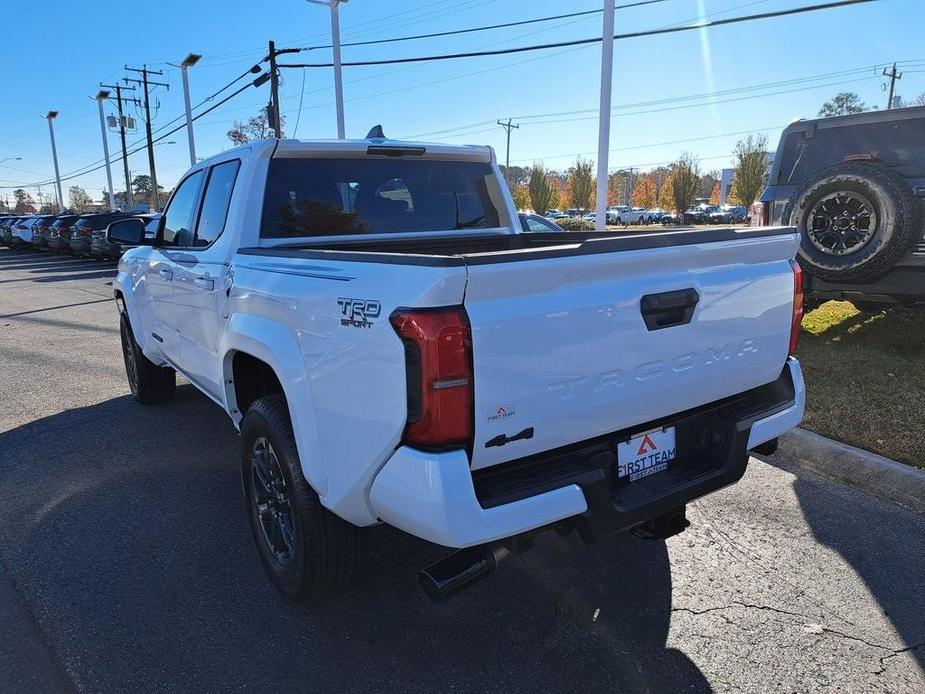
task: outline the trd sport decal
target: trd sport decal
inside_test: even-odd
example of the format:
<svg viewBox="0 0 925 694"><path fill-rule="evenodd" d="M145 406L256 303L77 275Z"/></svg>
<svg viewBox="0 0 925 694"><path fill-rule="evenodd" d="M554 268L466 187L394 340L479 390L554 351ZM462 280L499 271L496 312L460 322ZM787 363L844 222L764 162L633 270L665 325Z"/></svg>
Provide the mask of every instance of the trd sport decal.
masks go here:
<svg viewBox="0 0 925 694"><path fill-rule="evenodd" d="M373 323L370 319L379 317L381 312L381 304L378 300L347 298L338 298L337 302L341 309L341 325L359 328L371 328Z"/></svg>

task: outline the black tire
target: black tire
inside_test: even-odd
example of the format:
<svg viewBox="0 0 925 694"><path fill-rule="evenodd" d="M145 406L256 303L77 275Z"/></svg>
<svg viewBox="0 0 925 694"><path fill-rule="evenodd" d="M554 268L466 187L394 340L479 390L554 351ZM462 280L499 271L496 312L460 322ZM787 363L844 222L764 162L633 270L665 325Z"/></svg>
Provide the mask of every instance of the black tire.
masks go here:
<svg viewBox="0 0 925 694"><path fill-rule="evenodd" d="M820 172L790 198L784 210L783 220L801 231L800 263L810 273L824 280L838 282L871 282L883 276L898 261L910 252L922 234L922 205L906 181L896 172L876 164L846 163L828 168ZM831 203L842 210L833 216L823 207ZM846 227L835 226L844 220Z"/></svg>
<svg viewBox="0 0 925 694"><path fill-rule="evenodd" d="M134 337L128 318L123 311L120 317L120 331L124 361L127 376L133 397L140 403L146 405L158 404L168 401L174 396L176 385L176 374L172 368L158 366L146 358Z"/></svg>
<svg viewBox="0 0 925 694"><path fill-rule="evenodd" d="M322 505L317 494L303 476L286 402L283 395L271 395L256 400L250 407L241 424L242 446L242 479L249 521L262 562L274 585L291 600L306 604L315 604L338 592L353 581L360 571L363 555L360 529L337 516ZM268 479L272 484L264 484L261 479Z"/></svg>

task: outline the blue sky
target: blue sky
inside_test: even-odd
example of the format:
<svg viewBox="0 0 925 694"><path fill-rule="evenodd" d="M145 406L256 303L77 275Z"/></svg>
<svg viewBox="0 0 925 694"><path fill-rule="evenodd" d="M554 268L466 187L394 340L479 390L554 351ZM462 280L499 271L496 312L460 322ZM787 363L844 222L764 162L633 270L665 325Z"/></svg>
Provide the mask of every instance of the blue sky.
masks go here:
<svg viewBox="0 0 925 694"><path fill-rule="evenodd" d="M868 104L886 105L879 68L896 60L906 72L896 91L908 99L925 92L925 49L920 47L925 4L922 0L883 0L870 4L711 29L616 42L610 167L649 167L674 159L684 150L698 153L706 170L728 165L732 147L745 131L766 131L773 144L788 121L814 115L823 101L842 89L856 91ZM122 66L146 64L163 72L171 90L159 89L156 128L183 113L180 71L171 66L192 51L205 57L189 74L194 105L264 57L268 38L283 46L325 45L329 40L329 11L301 0L250 3L213 0L162 0L153 4L36 0L4 7L5 39L0 45L0 64L6 66L5 99L0 114L0 158L23 157L0 164L1 186L25 185L54 177L46 122L38 117L52 108L61 112L55 126L62 175L103 158L94 94L100 81L111 82L127 74ZM505 137L495 120L511 117L522 125L512 137L511 164L528 165L538 159L553 168L566 168L578 153L595 159L601 46L593 46L422 64L346 68L344 72L347 137L363 137L373 123L382 123L388 136L493 145L503 162ZM340 8L343 41L348 42L448 30L600 8L602 0L351 0ZM451 37L344 49L344 61L511 47L601 35L601 14ZM653 5L617 10L615 30L619 33L815 4L820 0L665 0ZM303 139L336 136L331 69L312 69L302 70L285 70L281 92L288 133ZM233 120L251 116L267 99L267 86L247 91L196 122L197 154L209 155L231 146L224 134ZM184 130L156 149L159 182L170 188L189 164ZM106 184L102 169L63 184L79 184L97 198ZM143 150L129 158L132 174L148 173L147 155ZM291 59L327 63L330 50L316 49ZM117 190L123 189L120 162L112 168ZM118 151L118 135L109 137L111 152ZM130 142L142 139L142 121Z"/></svg>

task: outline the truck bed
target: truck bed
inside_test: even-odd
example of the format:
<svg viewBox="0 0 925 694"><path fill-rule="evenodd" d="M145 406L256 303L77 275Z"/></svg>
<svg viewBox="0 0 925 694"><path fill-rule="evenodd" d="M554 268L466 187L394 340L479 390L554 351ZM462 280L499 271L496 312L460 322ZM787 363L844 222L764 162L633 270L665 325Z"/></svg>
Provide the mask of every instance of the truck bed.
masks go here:
<svg viewBox="0 0 925 694"><path fill-rule="evenodd" d="M346 261L397 264L442 266L487 264L524 260L671 247L725 241L747 240L795 233L793 227L759 227L647 232L562 232L539 233L442 235L431 237L369 239L342 241L321 241L260 247L240 248L239 254L319 260L328 258Z"/></svg>

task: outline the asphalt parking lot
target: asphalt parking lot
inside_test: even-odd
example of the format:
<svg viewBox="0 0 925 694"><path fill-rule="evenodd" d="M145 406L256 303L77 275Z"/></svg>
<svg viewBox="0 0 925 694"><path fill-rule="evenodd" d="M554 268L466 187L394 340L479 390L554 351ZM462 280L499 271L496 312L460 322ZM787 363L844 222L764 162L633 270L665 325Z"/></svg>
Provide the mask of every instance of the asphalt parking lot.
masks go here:
<svg viewBox="0 0 925 694"><path fill-rule="evenodd" d="M506 562L496 576L445 604L431 604L414 582L414 571L445 551L384 526L368 530L372 567L365 583L319 609L288 604L265 580L242 510L236 432L221 411L189 385L181 386L173 403L144 409L128 397L109 285L114 265L3 249L0 255L0 691L232 691L269 689L327 691L857 691L922 692L925 688L925 518L801 471L785 462L753 460L742 483L697 502L689 510L690 530L664 543L623 536L589 546L548 532L530 552Z"/></svg>

